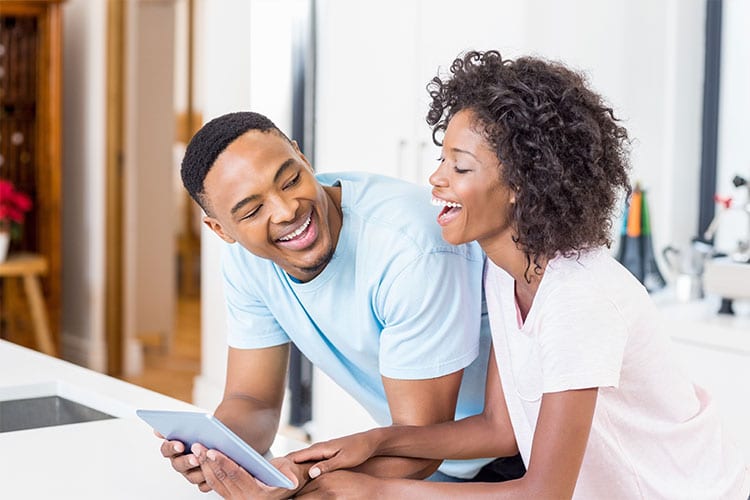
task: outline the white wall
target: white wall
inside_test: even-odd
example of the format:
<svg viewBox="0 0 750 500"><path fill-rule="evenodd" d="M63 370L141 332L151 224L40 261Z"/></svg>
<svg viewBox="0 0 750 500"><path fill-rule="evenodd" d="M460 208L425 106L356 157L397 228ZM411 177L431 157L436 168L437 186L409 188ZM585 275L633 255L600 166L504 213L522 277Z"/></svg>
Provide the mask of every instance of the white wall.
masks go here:
<svg viewBox="0 0 750 500"><path fill-rule="evenodd" d="M705 0L622 0L602 2L597 0L578 0L574 2L557 2L553 0L533 0L528 2L527 31L522 52L531 52L567 63L588 75L592 86L606 98L626 127L633 142L632 151L632 182L639 182L647 190L655 251L661 260L660 249L670 244L685 246L697 233L703 78ZM661 266L666 278L670 279L665 266ZM614 231L619 232L619 224L615 224Z"/></svg>
<svg viewBox="0 0 750 500"><path fill-rule="evenodd" d="M750 180L750 157L747 146L750 127L750 36L747 31L750 24L750 3L746 0L724 0L721 79L720 92L719 143L717 182L717 191L724 196L733 196L733 206L739 206L749 202L747 188L736 189L731 183L736 174ZM715 240L717 247L727 252L732 252L737 246L737 240L750 238L750 213L743 213L738 210L733 210L723 215Z"/></svg>
<svg viewBox="0 0 750 500"><path fill-rule="evenodd" d="M205 121L229 112L251 110L266 114L283 131L291 134L291 77L292 7L300 3L293 1L280 2L273 0L226 0L222 2L203 0L198 2L197 48L199 47L197 80L198 94ZM212 410L221 399L226 369L226 338L225 315L220 263L220 238L204 226L202 230L201 264L202 350L201 374L195 380L193 398L194 404Z"/></svg>
<svg viewBox="0 0 750 500"><path fill-rule="evenodd" d="M250 34L246 27L250 14L249 3L242 0L230 0L222 2L199 0L196 4L196 81L200 81L200 91L197 96L202 101L201 109L205 122L225 113L249 108L250 67L249 62ZM220 264L220 246L218 237L204 226L201 235L201 373L194 382L193 399L194 404L209 409L215 408L221 397L226 367L226 342L225 313Z"/></svg>
<svg viewBox="0 0 750 500"><path fill-rule="evenodd" d="M587 74L591 84L612 106L632 137L632 180L647 188L656 253L668 244L685 246L697 232L698 203L683 203L699 193L705 0L578 0L561 2L557 0L499 1L465 0L457 10L449 0L385 0L362 7L343 0L320 0L319 62L316 168L323 171L347 169L372 170L425 183L438 155L424 119L429 99L424 85L439 71L443 73L460 51L499 49L504 56L534 55L561 61ZM617 235L620 225L615 223L612 232Z"/></svg>
<svg viewBox="0 0 750 500"><path fill-rule="evenodd" d="M62 233L63 271L62 357L77 363L101 371L106 368L106 353L104 341L104 302L105 280L104 255L105 219L105 152L106 84L105 56L106 2L102 0L69 0L63 4L63 117L63 229Z"/></svg>
<svg viewBox="0 0 750 500"><path fill-rule="evenodd" d="M174 228L177 223L173 199L174 87L174 31L175 13L173 0L132 0L128 3L126 45L125 153L124 170L123 222L124 228L123 279L125 359L124 370L127 375L140 373L142 366L142 348L137 336L144 333L160 335L168 346L173 329L176 300L175 247Z"/></svg>

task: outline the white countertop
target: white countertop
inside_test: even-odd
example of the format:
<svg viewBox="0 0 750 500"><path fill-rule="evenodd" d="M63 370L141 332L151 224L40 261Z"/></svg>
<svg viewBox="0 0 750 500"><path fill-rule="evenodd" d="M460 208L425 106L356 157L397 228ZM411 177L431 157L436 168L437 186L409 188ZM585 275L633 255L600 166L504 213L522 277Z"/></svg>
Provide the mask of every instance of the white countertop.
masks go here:
<svg viewBox="0 0 750 500"><path fill-rule="evenodd" d="M669 335L678 342L691 343L717 349L724 349L750 355L750 301L734 301L735 315L718 314L720 303L719 297L709 295L705 298L686 302L676 300L670 289L666 290L652 295L654 300L669 328Z"/></svg>
<svg viewBox="0 0 750 500"><path fill-rule="evenodd" d="M195 406L5 341L0 340L0 400L46 395L56 390L59 395L119 418L91 422L0 433L0 476L3 480L0 486L0 497L10 500L45 499L75 500L98 499L197 499L220 498L214 494L204 494L173 471L169 462L159 454L160 441L153 434L150 428L135 415L136 408L149 408L202 411ZM304 445L299 442L278 435L271 452L279 456Z"/></svg>
<svg viewBox="0 0 750 500"><path fill-rule="evenodd" d="M16 399L22 395L29 397L54 393L120 418L84 423L0 433L0 497L7 500L47 499L76 500L99 499L202 499L219 498L214 494L203 494L177 474L159 452L159 441L148 426L135 415L136 408L202 410L192 405L34 351L0 340L0 400ZM681 353L688 358L690 371L701 382L715 393L728 425L737 433L741 444L750 461L750 401L738 396L746 393L750 354L750 307L739 308L735 317L717 315L718 301L709 299L681 304L665 293L654 296L674 340L686 346ZM278 435L271 452L280 455L303 446L301 442Z"/></svg>

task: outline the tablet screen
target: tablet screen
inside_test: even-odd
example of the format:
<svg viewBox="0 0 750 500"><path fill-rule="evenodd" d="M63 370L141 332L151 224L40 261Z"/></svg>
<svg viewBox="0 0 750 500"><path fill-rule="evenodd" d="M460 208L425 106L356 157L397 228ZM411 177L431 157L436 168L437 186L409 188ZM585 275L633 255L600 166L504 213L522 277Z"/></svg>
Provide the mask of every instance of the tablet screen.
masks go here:
<svg viewBox="0 0 750 500"><path fill-rule="evenodd" d="M138 409L136 414L169 440L177 440L185 444L187 451L195 443L199 443L210 449L216 449L234 461L255 477L269 486L282 487L290 489L294 487L292 481L283 474L255 450L215 417L209 413L164 410L150 410Z"/></svg>

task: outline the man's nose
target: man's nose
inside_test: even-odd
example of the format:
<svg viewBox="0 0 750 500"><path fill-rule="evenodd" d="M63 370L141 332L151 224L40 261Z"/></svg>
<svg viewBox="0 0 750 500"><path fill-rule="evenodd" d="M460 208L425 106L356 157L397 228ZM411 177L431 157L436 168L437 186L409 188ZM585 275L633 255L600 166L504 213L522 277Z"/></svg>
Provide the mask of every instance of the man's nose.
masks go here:
<svg viewBox="0 0 750 500"><path fill-rule="evenodd" d="M293 198L287 198L283 196L278 196L270 202L273 203L272 222L278 224L291 222L295 219L299 205L299 202Z"/></svg>

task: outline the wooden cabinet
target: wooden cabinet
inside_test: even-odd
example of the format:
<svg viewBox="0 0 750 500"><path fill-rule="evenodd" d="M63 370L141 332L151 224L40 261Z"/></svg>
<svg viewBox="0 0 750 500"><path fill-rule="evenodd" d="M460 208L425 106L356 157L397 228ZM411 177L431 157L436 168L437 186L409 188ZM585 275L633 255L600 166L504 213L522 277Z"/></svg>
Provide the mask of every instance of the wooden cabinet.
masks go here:
<svg viewBox="0 0 750 500"><path fill-rule="evenodd" d="M22 238L12 244L11 251L27 251L42 254L48 261L48 273L42 282L50 324L55 344L59 344L59 330L61 310L61 185L62 167L61 163L62 19L62 0L0 0L0 177L10 179L18 188L31 196L34 203L32 211L26 215ZM4 336L15 342L32 345L30 323L23 292L12 280L5 280L0 291L3 306L0 311Z"/></svg>

